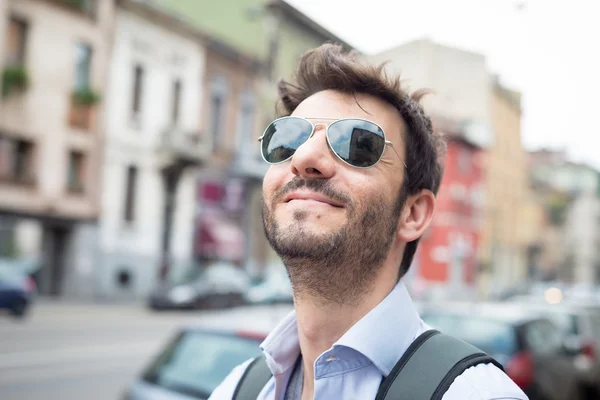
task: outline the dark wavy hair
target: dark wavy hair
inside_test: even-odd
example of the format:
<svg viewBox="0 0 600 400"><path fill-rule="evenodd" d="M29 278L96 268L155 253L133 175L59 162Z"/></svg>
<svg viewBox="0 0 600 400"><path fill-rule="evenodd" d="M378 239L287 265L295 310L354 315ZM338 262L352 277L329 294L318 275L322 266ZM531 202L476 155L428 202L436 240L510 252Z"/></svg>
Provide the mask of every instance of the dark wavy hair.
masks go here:
<svg viewBox="0 0 600 400"><path fill-rule="evenodd" d="M278 112L280 116L290 115L300 103L315 93L326 90L331 90L351 94L361 93L373 96L389 103L398 110L406 126L403 136L405 143L405 152L404 157L407 169L400 197L404 198L425 189L437 194L443 174L442 158L445 151L445 143L441 136L433 130L431 120L425 113L419 102L430 91L421 89L410 94L403 86L399 76L392 76L386 73L384 64L372 65L364 61L356 52L345 50L340 44L326 44L309 51L302 57L292 82L281 80L278 85L279 97ZM399 272L399 279L408 271L417 249L419 238L406 244ZM402 201L397 204L402 207Z"/></svg>

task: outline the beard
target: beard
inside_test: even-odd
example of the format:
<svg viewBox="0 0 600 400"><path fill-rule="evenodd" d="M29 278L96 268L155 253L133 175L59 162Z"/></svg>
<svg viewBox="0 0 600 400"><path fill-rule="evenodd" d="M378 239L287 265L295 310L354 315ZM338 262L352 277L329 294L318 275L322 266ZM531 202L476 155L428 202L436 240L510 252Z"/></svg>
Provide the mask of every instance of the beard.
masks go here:
<svg viewBox="0 0 600 400"><path fill-rule="evenodd" d="M309 180L296 178L277 191L270 200L263 199L263 222L267 239L286 266L296 296L308 295L322 302L350 305L358 304L365 293L369 290L390 250L397 228L397 224L405 199L405 191L401 190L394 202L389 202L378 192L361 208L349 197L335 191L329 181L321 179ZM289 192L303 187L324 195L344 205L346 212L346 223L326 235L313 232L303 224L308 212L300 210L294 212L294 223L286 228L280 227L274 215L275 208Z"/></svg>

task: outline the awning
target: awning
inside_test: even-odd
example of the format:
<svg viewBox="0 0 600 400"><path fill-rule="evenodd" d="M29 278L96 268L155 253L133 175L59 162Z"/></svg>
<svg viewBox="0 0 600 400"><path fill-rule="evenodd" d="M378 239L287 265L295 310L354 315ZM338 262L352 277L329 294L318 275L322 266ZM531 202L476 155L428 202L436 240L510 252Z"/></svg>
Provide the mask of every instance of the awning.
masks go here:
<svg viewBox="0 0 600 400"><path fill-rule="evenodd" d="M200 220L197 233L197 244L196 248L198 255L209 258L234 261L239 260L243 260L245 256L245 243L246 237L241 227L235 222L230 220L223 216L217 216L212 215L200 217Z"/></svg>

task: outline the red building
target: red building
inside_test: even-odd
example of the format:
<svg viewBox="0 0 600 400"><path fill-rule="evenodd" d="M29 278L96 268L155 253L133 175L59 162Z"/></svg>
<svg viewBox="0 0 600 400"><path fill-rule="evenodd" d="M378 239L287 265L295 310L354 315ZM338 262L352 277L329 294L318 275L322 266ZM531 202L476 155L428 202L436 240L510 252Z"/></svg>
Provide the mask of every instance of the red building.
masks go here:
<svg viewBox="0 0 600 400"><path fill-rule="evenodd" d="M466 289L474 287L477 268L477 250L482 221L482 216L484 201L485 157L486 153L485 148L489 139L484 140L487 134L482 129L475 130L471 127L455 128L445 135L448 145L445 160L445 172L437 198L436 213L432 224L421 240L415 264L415 273L419 280L427 286L440 286L449 289Z"/></svg>

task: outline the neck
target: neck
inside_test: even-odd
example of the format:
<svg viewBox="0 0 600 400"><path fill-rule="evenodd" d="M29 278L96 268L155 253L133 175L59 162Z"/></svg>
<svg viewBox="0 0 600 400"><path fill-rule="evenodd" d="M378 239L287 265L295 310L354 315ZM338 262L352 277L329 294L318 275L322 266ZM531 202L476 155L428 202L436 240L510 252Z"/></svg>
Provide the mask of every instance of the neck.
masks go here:
<svg viewBox="0 0 600 400"><path fill-rule="evenodd" d="M369 287L364 290L360 300L351 304L327 301L303 292L294 292L294 298L300 347L303 360L303 373L304 377L303 394L314 392L314 363L321 354L331 348L348 330L371 310L377 306L395 287L397 276L397 266L392 265L391 268L382 268L378 276Z"/></svg>

